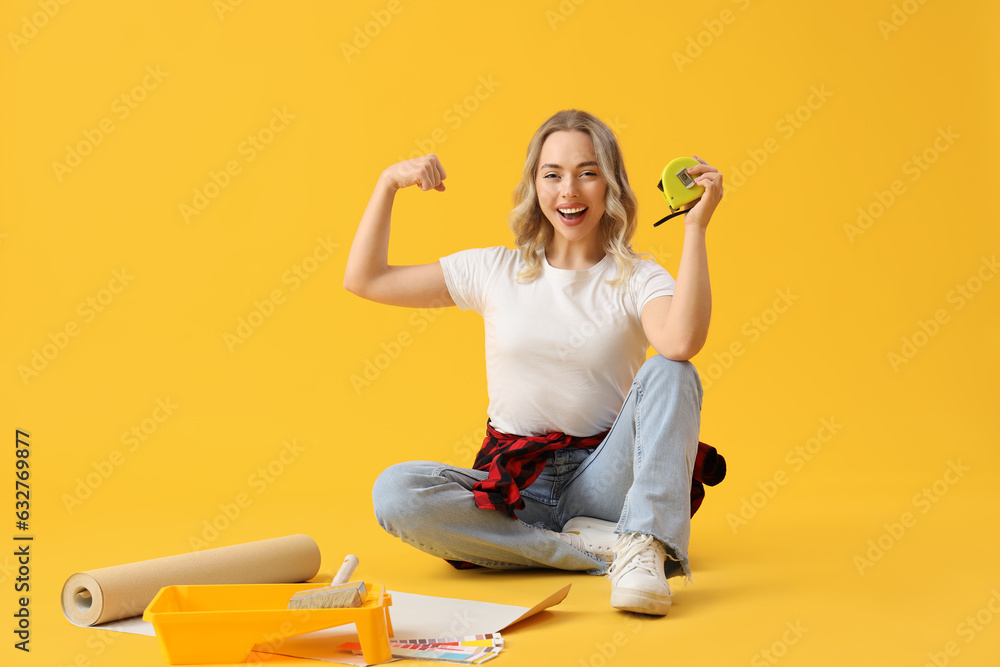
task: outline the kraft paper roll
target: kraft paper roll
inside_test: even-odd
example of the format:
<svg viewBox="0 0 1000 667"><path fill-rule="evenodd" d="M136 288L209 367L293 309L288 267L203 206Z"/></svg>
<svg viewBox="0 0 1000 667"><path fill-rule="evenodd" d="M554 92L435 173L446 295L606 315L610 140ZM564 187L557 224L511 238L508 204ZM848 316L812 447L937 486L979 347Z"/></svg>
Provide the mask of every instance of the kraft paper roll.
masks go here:
<svg viewBox="0 0 1000 667"><path fill-rule="evenodd" d="M178 585L294 583L307 581L318 574L321 560L319 548L312 538L300 534L195 552L75 573L65 583L62 592L62 608L67 619L76 625L88 626L140 615L163 586Z"/></svg>

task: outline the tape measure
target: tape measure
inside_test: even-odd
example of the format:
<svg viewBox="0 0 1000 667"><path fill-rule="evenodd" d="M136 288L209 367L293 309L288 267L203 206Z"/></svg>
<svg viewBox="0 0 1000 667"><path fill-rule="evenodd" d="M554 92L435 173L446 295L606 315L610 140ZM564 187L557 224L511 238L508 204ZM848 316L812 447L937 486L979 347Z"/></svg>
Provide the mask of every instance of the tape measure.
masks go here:
<svg viewBox="0 0 1000 667"><path fill-rule="evenodd" d="M696 201L703 195L705 188L696 184L691 176L687 173L687 169L700 163L692 157L679 157L669 162L664 168L657 186L663 193L672 213L655 223L654 227L659 225L673 217L686 213L691 209L679 210L681 206Z"/></svg>

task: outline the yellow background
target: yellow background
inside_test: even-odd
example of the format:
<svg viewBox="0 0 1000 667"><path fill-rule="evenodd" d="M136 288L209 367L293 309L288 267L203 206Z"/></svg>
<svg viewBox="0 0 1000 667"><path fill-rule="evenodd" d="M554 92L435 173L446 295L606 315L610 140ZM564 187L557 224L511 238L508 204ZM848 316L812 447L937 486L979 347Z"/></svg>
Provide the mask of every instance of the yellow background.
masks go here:
<svg viewBox="0 0 1000 667"><path fill-rule="evenodd" d="M1000 247L996 213L998 5L984 2L634 2L409 2L307 2L50 2L3 2L0 206L0 426L9 445L0 463L2 523L0 661L16 665L163 665L154 640L74 628L60 614L58 592L71 572L189 551L301 532L318 540L328 575L348 550L360 555L362 576L398 590L527 604L570 582L570 597L550 614L511 631L498 664L643 664L924 665L932 655L953 665L993 665L1000 654L1000 584L996 472L999 280L988 264ZM692 521L693 586L674 581L675 605L667 618L634 623L608 606L608 581L566 572L462 573L385 535L371 513L371 481L387 464L416 457L469 465L486 419L481 319L454 309L419 312L364 302L341 287L349 245L381 169L412 154L436 152L448 173L446 193L405 190L396 195L390 262L423 263L464 248L512 243L505 219L531 134L555 110L586 109L615 127L641 207L636 249L652 252L674 276L680 259L682 224L651 225L668 211L654 183L669 158L697 153L724 173L727 193L708 230L714 318L707 345L694 360L706 385L701 438L725 454L730 472ZM14 430L31 433L31 654L14 650ZM238 345L225 338L277 289L283 301ZM232 160L239 169L196 216L182 213ZM73 147L88 153L68 172L56 167ZM369 385L352 384L368 363L382 365ZM242 494L251 500L232 521L222 511ZM858 207L879 214L857 235ZM813 444L814 456L796 465L794 449ZM271 140L250 159L248 136ZM132 429L146 429L143 441L121 440ZM295 266L313 270L296 284Z"/></svg>

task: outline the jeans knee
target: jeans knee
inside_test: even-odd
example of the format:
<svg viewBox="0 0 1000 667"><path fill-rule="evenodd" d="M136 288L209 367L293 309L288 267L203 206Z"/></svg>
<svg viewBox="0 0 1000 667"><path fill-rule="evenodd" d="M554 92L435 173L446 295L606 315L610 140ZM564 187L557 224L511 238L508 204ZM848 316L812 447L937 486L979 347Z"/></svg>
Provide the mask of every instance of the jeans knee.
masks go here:
<svg viewBox="0 0 1000 667"><path fill-rule="evenodd" d="M703 395L703 389L698 372L694 364L687 360L680 361L669 359L659 354L655 354L643 364L636 376L635 381L641 384L645 390L671 389L690 396L697 404L700 410Z"/></svg>
<svg viewBox="0 0 1000 667"><path fill-rule="evenodd" d="M643 363L636 377L665 376L675 381L679 380L695 383L700 389L701 385L697 370L693 363L687 360L682 361L669 359L659 354L654 354Z"/></svg>
<svg viewBox="0 0 1000 667"><path fill-rule="evenodd" d="M410 496L412 474L407 463L398 463L390 466L381 472L374 482L372 492L374 513L379 524L388 531L390 525L398 525L405 520L406 511L413 506Z"/></svg>

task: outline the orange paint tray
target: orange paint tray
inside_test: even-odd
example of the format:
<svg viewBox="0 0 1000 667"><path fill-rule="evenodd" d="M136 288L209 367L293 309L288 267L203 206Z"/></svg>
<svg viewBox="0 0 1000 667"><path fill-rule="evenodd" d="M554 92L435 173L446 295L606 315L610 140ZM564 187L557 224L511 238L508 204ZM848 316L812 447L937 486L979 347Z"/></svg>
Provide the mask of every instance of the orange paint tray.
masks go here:
<svg viewBox="0 0 1000 667"><path fill-rule="evenodd" d="M239 663L247 657L256 643L268 643L276 649L285 638L349 623L356 625L364 659L370 664L392 660L389 642L392 631L389 615L391 596L378 584L367 584L368 593L362 606L353 608L291 610L286 607L295 592L330 585L326 584L302 584L244 585L176 585L162 588L143 612L143 619L152 623L164 658L172 664Z"/></svg>

